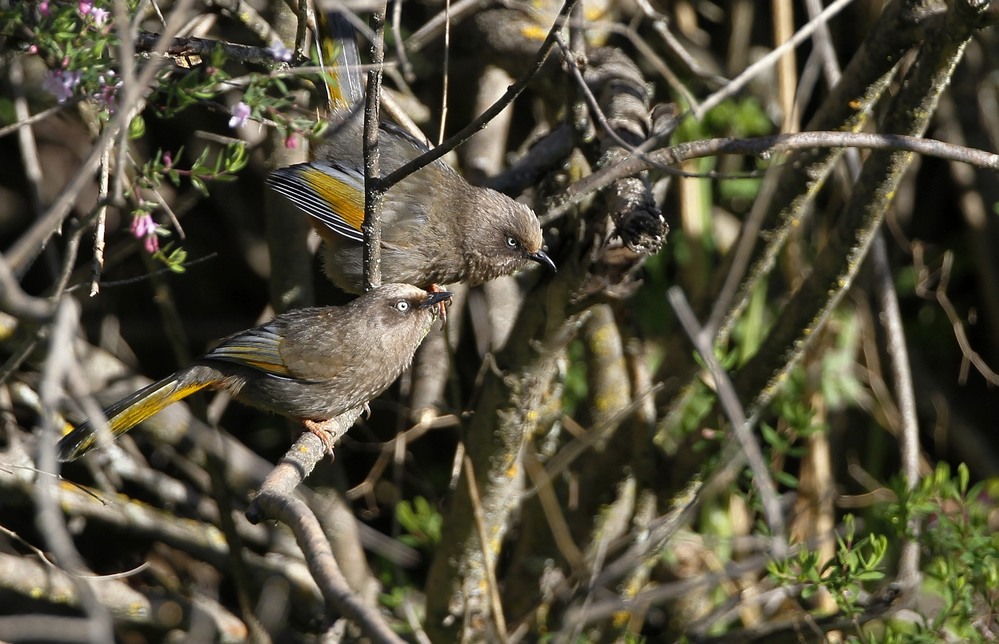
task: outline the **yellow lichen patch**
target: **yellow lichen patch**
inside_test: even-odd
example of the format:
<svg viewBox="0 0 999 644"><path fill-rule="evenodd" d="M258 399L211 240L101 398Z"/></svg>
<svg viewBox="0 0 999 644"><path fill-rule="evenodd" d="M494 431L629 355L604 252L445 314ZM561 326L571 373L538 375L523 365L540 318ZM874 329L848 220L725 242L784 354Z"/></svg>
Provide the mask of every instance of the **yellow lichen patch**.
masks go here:
<svg viewBox="0 0 999 644"><path fill-rule="evenodd" d="M524 37L534 40L543 41L547 36L547 30L535 25L529 25L521 29L521 32Z"/></svg>
<svg viewBox="0 0 999 644"><path fill-rule="evenodd" d="M625 627L628 623L631 617L631 613L628 611L616 611L612 619L614 627L619 628Z"/></svg>
<svg viewBox="0 0 999 644"><path fill-rule="evenodd" d="M593 7L588 7L584 8L584 17L586 21L594 21L602 19L607 13L606 6L595 6Z"/></svg>
<svg viewBox="0 0 999 644"><path fill-rule="evenodd" d="M592 343L597 350L605 353L607 344L613 340L612 329L606 325L602 325L591 335Z"/></svg>
<svg viewBox="0 0 999 644"><path fill-rule="evenodd" d="M615 401L617 400L614 396L606 395L599 395L601 396L596 396L593 402L593 407L595 411L602 412L612 411L615 407Z"/></svg>
<svg viewBox="0 0 999 644"><path fill-rule="evenodd" d="M148 616L149 610L149 606L147 603L136 601L127 606L126 610L129 615L134 618L140 618Z"/></svg>

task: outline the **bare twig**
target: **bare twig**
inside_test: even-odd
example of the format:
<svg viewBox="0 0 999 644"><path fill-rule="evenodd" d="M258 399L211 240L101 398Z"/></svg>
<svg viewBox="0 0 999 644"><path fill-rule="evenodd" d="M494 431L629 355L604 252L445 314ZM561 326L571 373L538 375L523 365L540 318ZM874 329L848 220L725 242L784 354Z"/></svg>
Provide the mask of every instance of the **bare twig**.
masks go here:
<svg viewBox="0 0 999 644"><path fill-rule="evenodd" d="M39 469L48 472L57 472L55 440L59 433L55 402L59 394L72 357L71 340L78 324L79 306L73 298L65 297L59 301L50 337L49 352L39 389L40 402L45 412L42 419L43 425L37 459ZM41 476L35 489L37 508L35 523L59 565L70 570L79 571L84 569L83 561L74 545L57 500L58 489L53 477ZM87 616L87 632L90 641L113 641L111 615L99 600L89 580L71 576L80 604Z"/></svg>
<svg viewBox="0 0 999 644"><path fill-rule="evenodd" d="M775 538L772 542L772 552L774 557L779 559L785 557L787 548L785 522L774 483L761 450L751 433L752 427L730 379L715 357L712 344L713 336L700 327L681 290L673 286L668 292L668 299L685 331L710 372L716 388L719 400L753 473L753 484L760 496L768 526Z"/></svg>
<svg viewBox="0 0 999 644"><path fill-rule="evenodd" d="M374 35L372 50L372 68L368 73L365 108L364 109L363 145L365 190L365 211L362 229L364 240L363 267L364 289L369 290L381 285L381 225L380 220L381 202L388 185L381 177L378 137L380 120L379 111L381 91L382 71L381 66L384 60L384 41L385 3L372 16Z"/></svg>
<svg viewBox="0 0 999 644"><path fill-rule="evenodd" d="M507 642L508 638L507 630L499 595L499 587L495 573L495 563L492 559L491 550L481 500L478 492L475 474L471 459L466 455L463 460L463 467L465 471L465 478L473 511L475 527L481 547L488 586L488 594L491 605L491 617L496 630L496 636L500 642Z"/></svg>
<svg viewBox="0 0 999 644"><path fill-rule="evenodd" d="M904 135L851 132L819 132L812 131L746 139L726 138L706 139L675 145L646 155L655 164L670 165L677 164L685 160L725 154L745 154L768 158L784 152L830 148L855 148L887 151L910 152L969 164L983 168L999 170L999 155L981 150L949 144L945 142ZM631 157L616 165L604 168L571 185L557 198L553 200L548 211L541 219L543 224L551 223L595 191L605 188L616 180L650 168L649 164L637 157Z"/></svg>
<svg viewBox="0 0 999 644"><path fill-rule="evenodd" d="M827 7L821 14L798 30L793 36L748 67L738 76L730 81L721 89L702 101L695 111L693 116L700 121L706 113L735 94L760 73L782 58L786 52L791 50L809 38L816 29L848 6L854 0L836 0Z"/></svg>
<svg viewBox="0 0 999 644"><path fill-rule="evenodd" d="M313 513L303 501L294 497L262 491L254 501L265 515L280 520L291 528L305 556L310 572L318 584L329 607L335 608L358 625L366 636L379 643L403 643L377 611L359 601L347 583L335 558L321 526Z"/></svg>
<svg viewBox="0 0 999 644"><path fill-rule="evenodd" d="M386 189L412 173L428 165L462 143L483 127L522 93L529 83L540 70L555 44L555 36L562 28L573 6L579 0L566 0L559 13L531 68L514 84L510 87L501 99L457 133L429 152L403 165L382 179L381 188Z"/></svg>

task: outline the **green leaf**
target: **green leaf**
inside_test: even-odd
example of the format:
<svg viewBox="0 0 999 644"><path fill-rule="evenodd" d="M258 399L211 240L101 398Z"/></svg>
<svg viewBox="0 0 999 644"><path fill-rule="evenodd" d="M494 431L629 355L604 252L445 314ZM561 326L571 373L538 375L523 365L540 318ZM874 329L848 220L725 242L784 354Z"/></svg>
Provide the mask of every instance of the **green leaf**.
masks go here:
<svg viewBox="0 0 999 644"><path fill-rule="evenodd" d="M205 197L209 196L209 192L205 183L199 176L192 174L190 178L193 186L200 193Z"/></svg>
<svg viewBox="0 0 999 644"><path fill-rule="evenodd" d="M137 115L130 121L129 126L128 135L130 140L135 140L140 138L145 135L146 130L145 121L141 115Z"/></svg>

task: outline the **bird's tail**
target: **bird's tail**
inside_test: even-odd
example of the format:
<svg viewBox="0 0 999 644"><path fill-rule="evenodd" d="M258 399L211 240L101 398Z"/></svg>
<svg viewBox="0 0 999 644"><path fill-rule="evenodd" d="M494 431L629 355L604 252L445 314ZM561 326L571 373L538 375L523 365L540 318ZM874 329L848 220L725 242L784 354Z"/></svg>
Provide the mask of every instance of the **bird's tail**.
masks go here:
<svg viewBox="0 0 999 644"><path fill-rule="evenodd" d="M180 400L206 387L210 382L202 378L191 378L192 372L188 370L183 370L139 390L105 409L104 413L111 436L116 438L171 404ZM94 447L98 437L98 429L88 420L81 424L59 441L58 448L60 461L71 461L84 454Z"/></svg>
<svg viewBox="0 0 999 644"><path fill-rule="evenodd" d="M356 38L356 31L345 12L346 8L341 10L322 11L318 12L322 51L327 71L331 79L327 84L330 94L330 107L333 112L344 112L354 108L364 97L365 91L361 69L361 63Z"/></svg>

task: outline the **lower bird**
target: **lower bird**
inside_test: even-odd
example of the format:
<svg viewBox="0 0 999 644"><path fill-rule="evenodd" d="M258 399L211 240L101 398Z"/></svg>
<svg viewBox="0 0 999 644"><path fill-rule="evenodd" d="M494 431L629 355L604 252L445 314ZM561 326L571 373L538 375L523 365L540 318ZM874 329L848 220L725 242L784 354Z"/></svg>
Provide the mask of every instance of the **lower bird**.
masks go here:
<svg viewBox="0 0 999 644"><path fill-rule="evenodd" d="M427 291L407 284L393 283L378 287L343 306L297 309L277 316L265 324L229 336L189 366L124 398L103 411L111 436L119 436L167 406L203 389L224 390L246 404L302 421L306 429L318 435L330 453L333 448L323 422L365 404L385 390L411 363L414 353L438 317L444 316L451 293L438 290ZM59 441L59 458L63 461L74 460L94 447L99 433L94 423L84 422Z"/></svg>

